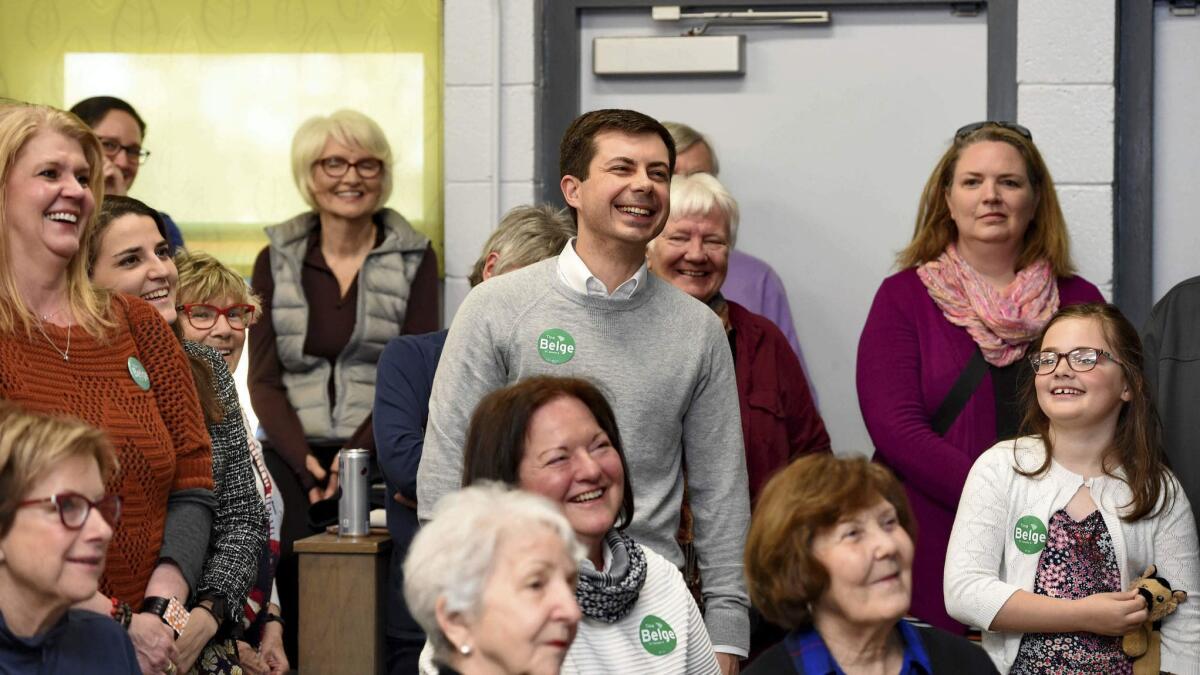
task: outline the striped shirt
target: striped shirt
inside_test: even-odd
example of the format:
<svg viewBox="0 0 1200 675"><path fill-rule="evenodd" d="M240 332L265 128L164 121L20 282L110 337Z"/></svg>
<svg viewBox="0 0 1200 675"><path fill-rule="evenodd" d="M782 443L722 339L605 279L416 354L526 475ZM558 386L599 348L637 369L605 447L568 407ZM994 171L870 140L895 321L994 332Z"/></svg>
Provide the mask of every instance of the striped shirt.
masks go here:
<svg viewBox="0 0 1200 675"><path fill-rule="evenodd" d="M720 671L711 642L702 617L677 568L669 561L642 545L647 564L647 577L636 604L622 620L611 624L585 617L581 622L575 639L567 655L561 671L564 675L607 675L613 673L654 673L658 675L719 675Z"/></svg>

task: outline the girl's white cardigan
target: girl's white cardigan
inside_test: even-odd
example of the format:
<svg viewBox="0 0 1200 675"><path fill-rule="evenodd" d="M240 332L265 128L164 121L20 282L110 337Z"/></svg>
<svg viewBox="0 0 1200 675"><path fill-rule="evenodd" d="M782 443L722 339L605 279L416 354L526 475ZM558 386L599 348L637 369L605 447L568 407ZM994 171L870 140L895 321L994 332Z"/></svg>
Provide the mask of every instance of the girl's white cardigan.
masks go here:
<svg viewBox="0 0 1200 675"><path fill-rule="evenodd" d="M1039 437L1026 437L997 444L977 458L964 487L948 546L944 580L945 603L950 615L964 623L986 629L1011 595L1018 590L1033 592L1040 552L1025 554L1017 547L1014 538L1017 521L1024 516L1036 516L1047 529L1052 515L1064 507L1086 481L1054 461L1047 472L1034 479L1016 473L1015 465L1028 472L1042 465L1046 450ZM1200 675L1200 573L1196 524L1188 501L1173 474L1170 479L1175 488L1175 502L1157 516L1130 523L1120 520L1121 508L1130 502L1131 492L1123 481L1103 476L1087 481L1112 539L1123 590L1151 564L1157 564L1159 575L1190 596L1162 625L1162 671ZM983 645L1000 672L1008 672L1014 662L1022 633L983 632Z"/></svg>

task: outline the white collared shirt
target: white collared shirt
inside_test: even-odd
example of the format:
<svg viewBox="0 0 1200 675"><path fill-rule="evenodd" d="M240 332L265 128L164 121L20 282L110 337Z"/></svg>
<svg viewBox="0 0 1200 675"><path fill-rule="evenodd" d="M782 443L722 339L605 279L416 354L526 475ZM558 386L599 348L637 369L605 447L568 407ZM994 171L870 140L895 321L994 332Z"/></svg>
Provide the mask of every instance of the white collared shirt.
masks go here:
<svg viewBox="0 0 1200 675"><path fill-rule="evenodd" d="M604 283L595 276L576 252L575 247L576 238L571 238L558 257L557 269L559 277L567 286L583 295L621 300L631 299L645 281L648 269L646 261L641 265L631 278L622 283L610 293Z"/></svg>

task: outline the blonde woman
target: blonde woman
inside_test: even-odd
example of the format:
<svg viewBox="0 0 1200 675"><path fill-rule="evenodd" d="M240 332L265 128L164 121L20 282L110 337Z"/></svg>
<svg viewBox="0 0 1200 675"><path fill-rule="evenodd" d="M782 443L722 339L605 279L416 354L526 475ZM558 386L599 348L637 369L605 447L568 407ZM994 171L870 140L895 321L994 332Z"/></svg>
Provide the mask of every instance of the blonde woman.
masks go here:
<svg viewBox="0 0 1200 675"><path fill-rule="evenodd" d="M857 384L860 406L879 459L892 469L904 485L924 541L915 556L912 611L917 618L957 633L964 629L947 614L942 597L942 574L947 543L961 491L974 460L997 440L1017 434L1017 378L1026 347L1060 306L1103 300L1096 286L1074 274L1066 226L1051 176L1027 128L1012 123L987 121L962 126L926 182L911 243L899 256L900 271L881 282L858 345Z"/></svg>
<svg viewBox="0 0 1200 675"><path fill-rule="evenodd" d="M202 252L191 251L177 254L174 261L178 270L178 302L183 338L214 348L222 354L231 373L237 370L250 327L257 317L261 304L242 277L212 256ZM265 463L262 446L256 438L243 406L241 421L245 428L257 492L267 512L268 538L259 557L257 573L244 607L243 636L237 643L240 664L250 672L286 672L290 665L283 646L283 619L275 578L279 557L279 541L284 509L283 500Z"/></svg>
<svg viewBox="0 0 1200 675"><path fill-rule="evenodd" d="M308 505L331 497L337 492L336 455L343 447L374 449L373 431L366 421L372 408L377 361L388 340L398 335L429 332L439 329L437 262L429 241L395 211L385 207L393 184L393 152L380 126L357 111L340 110L326 117L312 117L299 127L292 142L292 177L310 209L266 230L269 243L256 258L251 285L262 300L262 312L249 336L248 382L252 406L263 428L265 458L286 506L281 535L281 561L277 577L284 608L296 607L299 569L291 551L292 542L313 532L307 520Z"/></svg>
<svg viewBox="0 0 1200 675"><path fill-rule="evenodd" d="M33 411L73 415L108 433L122 467L107 482L107 489L123 498L127 515L117 526L98 596L85 605L102 613L128 606L135 611L128 627L143 672L175 672L173 633L160 614L173 600L184 601L196 586L208 546L214 506L210 442L186 357L177 339L155 309L143 299L100 291L89 282L86 252L95 233L95 210L101 199L102 154L96 137L75 117L49 107L6 103L0 106L0 368L0 398L15 400Z"/></svg>

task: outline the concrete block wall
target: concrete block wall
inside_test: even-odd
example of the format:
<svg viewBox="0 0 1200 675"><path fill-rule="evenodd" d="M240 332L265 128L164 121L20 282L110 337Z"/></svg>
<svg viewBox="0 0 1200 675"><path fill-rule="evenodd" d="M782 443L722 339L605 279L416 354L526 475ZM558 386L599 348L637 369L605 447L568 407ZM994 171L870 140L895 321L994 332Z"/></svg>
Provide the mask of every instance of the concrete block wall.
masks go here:
<svg viewBox="0 0 1200 675"><path fill-rule="evenodd" d="M444 325L448 326L469 288L467 278L482 246L504 212L513 206L532 202L541 189L535 182L535 143L537 128L538 0L445 0L443 14L445 261ZM498 141L499 172L493 153ZM493 108L499 100L499 124ZM499 74L499 91L493 86Z"/></svg>
<svg viewBox="0 0 1200 675"><path fill-rule="evenodd" d="M447 326L469 288L466 279L483 243L503 212L515 205L532 202L541 191L535 177L540 26L538 16L539 0L444 0L444 125L446 270L444 322ZM1072 253L1080 273L1111 298L1113 258L1113 183L1115 108L1116 0L1020 0L1018 7L1018 121L1029 127L1051 170L1072 237ZM494 201L492 147L498 135L500 146L499 199ZM500 119L498 127L491 111L496 97L492 82L498 67L500 74ZM499 44L492 29L494 13L499 12Z"/></svg>
<svg viewBox="0 0 1200 675"><path fill-rule="evenodd" d="M1053 177L1071 236L1072 254L1080 274L1097 285L1111 299L1113 271L1113 188L1115 105L1116 0L1020 0L1018 7L1018 121L1030 129Z"/></svg>

